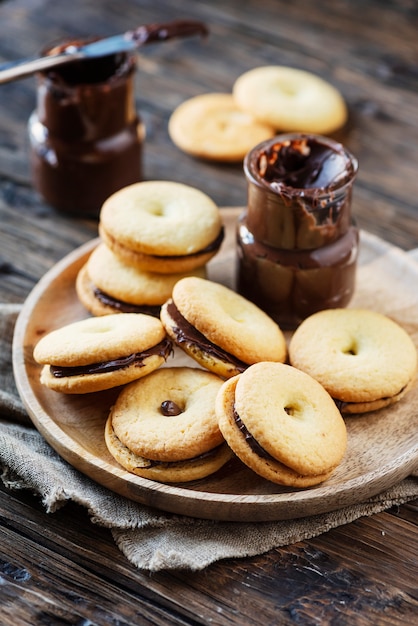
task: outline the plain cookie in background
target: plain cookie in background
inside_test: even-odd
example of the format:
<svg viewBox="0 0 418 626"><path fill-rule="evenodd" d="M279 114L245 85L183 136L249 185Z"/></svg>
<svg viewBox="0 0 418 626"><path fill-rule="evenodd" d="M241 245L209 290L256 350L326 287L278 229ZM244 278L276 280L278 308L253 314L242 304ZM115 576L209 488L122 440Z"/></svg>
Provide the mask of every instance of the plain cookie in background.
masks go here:
<svg viewBox="0 0 418 626"><path fill-rule="evenodd" d="M238 77L233 86L233 96L237 106L251 115L261 122L272 126L279 132L303 132L321 134L327 134L337 130L346 123L348 115L346 103L340 92L332 85L320 77L308 71L284 66L261 66L248 71Z"/></svg>
<svg viewBox="0 0 418 626"><path fill-rule="evenodd" d="M204 159L228 162L236 162L241 161L249 150L255 145L274 136L275 130L271 125L257 120L249 113L238 107L232 94L222 93L210 93L196 96L180 104L171 115L168 126L168 131L171 139L178 148L194 156Z"/></svg>

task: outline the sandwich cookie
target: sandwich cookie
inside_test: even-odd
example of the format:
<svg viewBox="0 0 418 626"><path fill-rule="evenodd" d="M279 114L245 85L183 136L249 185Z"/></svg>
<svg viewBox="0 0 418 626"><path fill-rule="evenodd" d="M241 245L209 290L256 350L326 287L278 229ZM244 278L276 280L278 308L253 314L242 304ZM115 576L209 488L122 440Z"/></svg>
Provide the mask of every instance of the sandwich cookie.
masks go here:
<svg viewBox="0 0 418 626"><path fill-rule="evenodd" d="M226 441L241 461L259 475L272 482L290 487L305 488L321 483L329 477L342 460L347 447L347 433L344 421L331 397L320 384L308 375L286 364L265 362L252 365L243 373L226 381L217 395L216 410L220 429Z"/></svg>
<svg viewBox="0 0 418 626"><path fill-rule="evenodd" d="M187 277L177 282L173 289L172 297L161 307L161 320L168 334L176 344L203 367L224 378L229 378L243 371L251 364L261 361L285 361L287 353L285 338L279 326L265 313L254 304L224 285L196 277Z"/></svg>
<svg viewBox="0 0 418 626"><path fill-rule="evenodd" d="M386 407L400 400L412 386L416 378L417 364L417 350L411 338L403 328L390 318L374 311L359 309L331 309L318 312L304 320L294 333L289 346L289 356L291 364L306 372L321 383L334 399L342 413L364 413Z"/></svg>
<svg viewBox="0 0 418 626"><path fill-rule="evenodd" d="M340 92L332 85L320 77L307 71L285 66L261 66L244 73L235 82L233 88L233 96L238 107L252 115L261 122L272 125L276 130L284 132L304 132L320 134L328 134L343 126L347 120L348 114L345 102Z"/></svg>
<svg viewBox="0 0 418 626"><path fill-rule="evenodd" d="M33 356L36 362L43 365L40 378L42 384L55 391L71 394L81 394L99 391L125 384L148 374L163 364L172 350L172 346L159 319L146 315L128 313L89 318L73 323L51 332L43 337L35 347Z"/></svg>
<svg viewBox="0 0 418 626"><path fill-rule="evenodd" d="M140 313L152 315L159 318L161 306L171 295L174 284L190 273L170 274L163 274L148 272L128 264L112 252L105 244L101 243L94 249L86 263L78 273L76 281L76 290L79 299L90 313L97 316L119 313ZM206 277L206 270L204 266L195 270L191 274L201 277Z"/></svg>
<svg viewBox="0 0 418 626"><path fill-rule="evenodd" d="M219 429L215 409L216 397L223 381L212 373L197 368L181 367L166 367L154 372L143 378L128 385L122 390L110 412L105 429L105 440L109 451L116 461L131 473L160 482L184 482L204 478L219 469L234 455L226 444Z"/></svg>
<svg viewBox="0 0 418 626"><path fill-rule="evenodd" d="M185 101L176 108L170 118L168 126L169 135L175 145L185 152L199 158L224 162L233 162L242 161L248 151L257 144L274 136L276 130L269 125L258 121L251 115L238 107L232 95L227 93L209 93L196 96Z"/></svg>
<svg viewBox="0 0 418 626"><path fill-rule="evenodd" d="M166 181L144 181L121 189L105 201L100 214L99 233L106 245L118 256L128 263L147 271L161 273L174 273L189 272L204 265L218 252L224 237L224 231L220 212L216 204L205 194L199 190L181 183Z"/></svg>

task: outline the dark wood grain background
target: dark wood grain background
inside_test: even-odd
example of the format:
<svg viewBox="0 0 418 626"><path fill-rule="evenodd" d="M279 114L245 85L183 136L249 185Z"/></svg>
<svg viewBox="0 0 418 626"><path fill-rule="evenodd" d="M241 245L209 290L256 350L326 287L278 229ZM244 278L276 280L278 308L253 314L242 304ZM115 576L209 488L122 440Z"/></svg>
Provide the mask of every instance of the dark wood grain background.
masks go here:
<svg viewBox="0 0 418 626"><path fill-rule="evenodd" d="M149 46L139 54L135 99L147 130L145 149L145 178L175 180L196 186L210 195L222 207L245 205L246 188L241 165L214 165L183 154L170 142L166 126L172 110L187 97L214 91L229 92L237 76L255 66L270 64L288 65L316 72L340 89L348 103L350 116L347 128L336 134L359 159L359 171L354 194L354 213L360 226L405 249L418 248L418 3L414 0L319 0L315 2L276 0L112 0L0 0L0 62L34 55L46 45L67 37L105 36L123 32L141 24L183 18L201 19L209 26L210 36L205 40L194 38ZM134 569L115 547L108 531L92 526L84 511L73 505L48 516L37 498L27 493L11 493L0 489L0 624L183 624L275 624L355 624L410 625L418 621L418 553L417 502L344 526L319 537L251 559L218 563L199 573L176 572L149 575ZM0 86L0 302L21 303L39 278L64 255L97 234L97 222L62 215L44 203L31 186L28 163L27 119L35 106L35 77Z"/></svg>

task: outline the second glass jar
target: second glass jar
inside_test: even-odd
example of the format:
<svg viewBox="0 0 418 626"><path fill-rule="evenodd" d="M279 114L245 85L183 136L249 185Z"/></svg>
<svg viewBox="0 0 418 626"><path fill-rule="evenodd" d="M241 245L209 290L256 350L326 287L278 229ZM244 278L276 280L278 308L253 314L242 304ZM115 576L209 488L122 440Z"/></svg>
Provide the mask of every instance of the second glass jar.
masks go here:
<svg viewBox="0 0 418 626"><path fill-rule="evenodd" d="M240 293L257 304L284 328L294 328L309 315L321 309L347 306L353 294L358 253L359 234L351 213L352 186L358 169L357 160L343 145L325 137L314 135L288 134L279 136L260 144L248 153L243 164L248 186L248 201L246 209L239 219L237 237L238 253L237 288Z"/></svg>

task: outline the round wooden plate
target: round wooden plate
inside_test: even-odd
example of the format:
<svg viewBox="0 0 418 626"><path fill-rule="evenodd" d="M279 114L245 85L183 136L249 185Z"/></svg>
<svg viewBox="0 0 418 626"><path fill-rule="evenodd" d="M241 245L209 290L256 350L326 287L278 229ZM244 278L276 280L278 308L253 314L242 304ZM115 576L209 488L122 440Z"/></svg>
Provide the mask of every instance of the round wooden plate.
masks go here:
<svg viewBox="0 0 418 626"><path fill-rule="evenodd" d="M330 479L317 487L304 490L286 489L260 478L235 459L213 476L196 482L178 485L161 484L130 474L116 463L106 449L103 432L108 411L119 390L70 397L49 390L38 383L40 368L34 361L32 355L34 346L40 337L51 330L89 315L77 299L74 284L77 273L96 244L95 239L71 253L49 271L32 291L24 305L16 325L13 349L13 366L19 393L35 426L54 449L73 466L100 484L132 500L170 512L204 518L235 521L265 521L289 519L322 513L363 501L398 482L418 467L418 388L414 389L399 403L393 407L361 417L355 416L346 419L349 443L345 458ZM356 293L351 306L365 306L390 315L406 328L418 344L418 265L405 253L375 237L363 232L361 238L361 254ZM209 277L233 287L235 258L234 239L235 222L239 209L222 209L228 233L221 253L209 264ZM178 353L169 366L187 363L187 358Z"/></svg>

